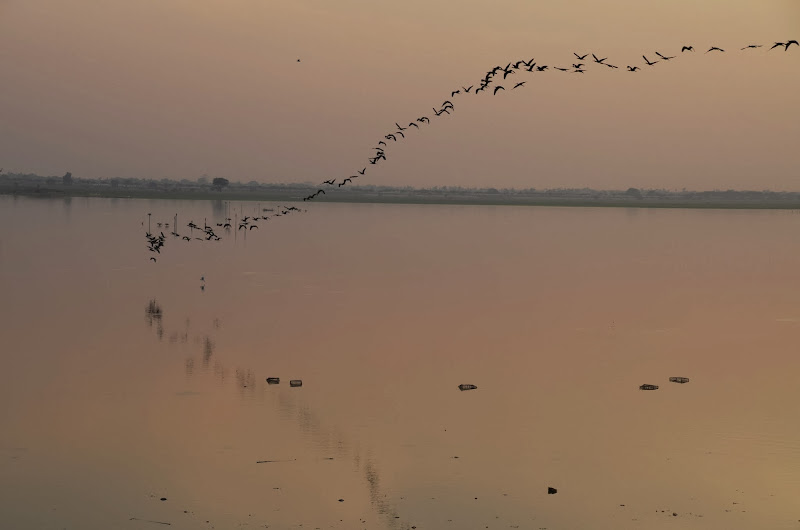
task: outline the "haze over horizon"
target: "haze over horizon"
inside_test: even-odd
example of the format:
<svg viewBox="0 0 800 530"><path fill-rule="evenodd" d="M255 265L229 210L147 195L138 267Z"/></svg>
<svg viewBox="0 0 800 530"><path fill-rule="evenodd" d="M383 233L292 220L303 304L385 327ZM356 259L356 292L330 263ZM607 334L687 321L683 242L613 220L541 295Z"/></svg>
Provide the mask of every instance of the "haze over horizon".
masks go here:
<svg viewBox="0 0 800 530"><path fill-rule="evenodd" d="M457 4L412 0L402 3L237 0L107 1L4 0L0 2L0 168L17 173L62 174L69 170L79 177L196 178L204 174L242 181L301 182L348 176L363 167L373 145L396 126L428 114L446 98L455 102L455 112L413 132L387 152L389 160L371 169L359 184L536 188L799 189L800 150L794 144L800 136L800 49L766 51L775 40L800 38L800 4L788 0L755 2L737 0L636 2L627 0L546 3L506 0L488 4L471 0ZM492 65L534 57L542 64L570 66L576 53L596 53L623 67L657 51L679 57L639 72L592 68L583 75L517 72L514 81L529 81L524 88L496 96L448 95L453 90L476 83ZM723 54L703 54L713 44L729 50ZM680 55L683 44L693 44L699 52ZM751 43L767 45L756 50L738 50Z"/></svg>

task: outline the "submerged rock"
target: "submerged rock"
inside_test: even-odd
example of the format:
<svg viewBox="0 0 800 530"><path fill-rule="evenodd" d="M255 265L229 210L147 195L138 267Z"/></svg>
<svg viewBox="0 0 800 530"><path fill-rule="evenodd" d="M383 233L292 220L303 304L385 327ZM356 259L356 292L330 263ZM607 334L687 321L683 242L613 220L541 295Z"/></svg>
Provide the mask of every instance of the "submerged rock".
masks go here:
<svg viewBox="0 0 800 530"><path fill-rule="evenodd" d="M477 389L477 386L472 384L460 384L458 387L461 391Z"/></svg>
<svg viewBox="0 0 800 530"><path fill-rule="evenodd" d="M290 387L299 387L303 385L302 380L290 380Z"/></svg>
<svg viewBox="0 0 800 530"><path fill-rule="evenodd" d="M555 494L557 493L557 489L552 487L548 487L548 489L547 493L550 494Z"/></svg>
<svg viewBox="0 0 800 530"><path fill-rule="evenodd" d="M643 384L638 388L641 390L656 390L659 388L658 385L650 384Z"/></svg>

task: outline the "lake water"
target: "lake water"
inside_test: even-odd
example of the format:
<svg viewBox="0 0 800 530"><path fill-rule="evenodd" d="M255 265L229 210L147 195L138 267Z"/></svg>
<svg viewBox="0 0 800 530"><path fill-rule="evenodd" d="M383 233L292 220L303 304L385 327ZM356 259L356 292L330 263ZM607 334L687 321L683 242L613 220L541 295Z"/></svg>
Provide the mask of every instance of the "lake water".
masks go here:
<svg viewBox="0 0 800 530"><path fill-rule="evenodd" d="M182 236L187 222L217 224L227 215L252 215L271 204L0 197L0 527L12 529L141 529L169 528L569 529L752 528L800 528L800 215L790 211L679 210L583 208L314 204L307 211L259 222L258 230L222 232L223 241L184 241L170 236L154 264L144 238L147 223L170 222L177 212ZM669 376L689 376L689 384L669 383ZM160 316L145 311L152 300L161 310ZM639 391L642 383L658 384L658 391ZM290 389L289 379L303 379L303 387ZM461 383L476 384L477 390L458 391Z"/></svg>

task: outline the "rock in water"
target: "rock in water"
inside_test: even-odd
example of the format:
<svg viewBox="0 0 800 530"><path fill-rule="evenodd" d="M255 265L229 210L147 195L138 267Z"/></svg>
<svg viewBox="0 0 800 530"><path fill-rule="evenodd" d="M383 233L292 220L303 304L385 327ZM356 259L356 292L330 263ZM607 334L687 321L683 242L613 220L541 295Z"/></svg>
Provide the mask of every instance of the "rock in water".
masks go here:
<svg viewBox="0 0 800 530"><path fill-rule="evenodd" d="M477 389L477 386L472 384L461 384L458 386L461 391Z"/></svg>
<svg viewBox="0 0 800 530"><path fill-rule="evenodd" d="M641 390L656 390L659 388L658 385L650 384L643 384L638 388Z"/></svg>
<svg viewBox="0 0 800 530"><path fill-rule="evenodd" d="M557 489L552 487L548 487L548 489L547 493L550 494L555 494L557 493Z"/></svg>
<svg viewBox="0 0 800 530"><path fill-rule="evenodd" d="M689 382L689 378L687 377L670 377L669 380L670 382L681 383L679 384L684 384Z"/></svg>
<svg viewBox="0 0 800 530"><path fill-rule="evenodd" d="M299 387L303 385L302 380L290 380L290 387Z"/></svg>
<svg viewBox="0 0 800 530"><path fill-rule="evenodd" d="M278 377L268 377L267 379L266 377L266 382L271 385L274 384L279 384L280 382L280 378Z"/></svg>

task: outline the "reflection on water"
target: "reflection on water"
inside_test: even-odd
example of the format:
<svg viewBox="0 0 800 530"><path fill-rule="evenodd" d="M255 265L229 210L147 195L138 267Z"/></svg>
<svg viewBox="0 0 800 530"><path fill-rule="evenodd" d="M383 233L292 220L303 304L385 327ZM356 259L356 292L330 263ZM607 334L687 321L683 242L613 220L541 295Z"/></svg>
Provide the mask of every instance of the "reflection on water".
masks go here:
<svg viewBox="0 0 800 530"><path fill-rule="evenodd" d="M800 490L800 390L793 380L798 368L797 217L780 212L583 209L356 205L327 205L251 237L177 246L159 257L157 268L141 259L142 212L152 212L154 222L173 222L175 211L187 211L184 221L247 215L274 206L153 201L39 200L0 198L0 223L10 227L0 238L0 334L3 338L0 407L0 528L148 528L165 521L175 528L503 528L797 528ZM658 391L640 392L642 383L658 384ZM460 392L459 383L474 383L478 389ZM689 377L687 384L669 383L672 376ZM290 379L303 379L303 387L289 388Z"/></svg>

